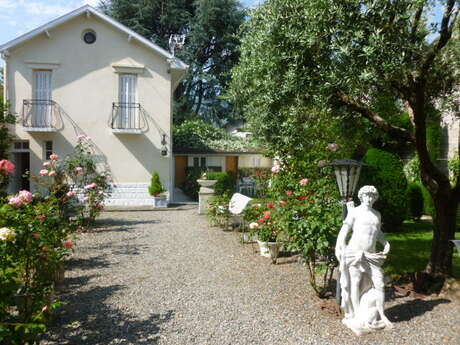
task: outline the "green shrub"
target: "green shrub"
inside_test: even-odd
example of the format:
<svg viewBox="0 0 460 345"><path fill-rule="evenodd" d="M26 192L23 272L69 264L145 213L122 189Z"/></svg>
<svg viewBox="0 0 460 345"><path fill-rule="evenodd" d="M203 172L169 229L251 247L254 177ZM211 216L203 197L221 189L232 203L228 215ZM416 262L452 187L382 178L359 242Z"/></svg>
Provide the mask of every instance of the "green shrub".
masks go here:
<svg viewBox="0 0 460 345"><path fill-rule="evenodd" d="M382 216L383 230L387 232L394 232L398 231L401 224L406 217L407 211L407 181L404 174L402 161L395 155L391 153L377 149L369 149L364 158L364 162L369 165L363 169L361 183L367 185L374 185L378 190L380 195L379 200L375 203L375 208L381 212Z"/></svg>
<svg viewBox="0 0 460 345"><path fill-rule="evenodd" d="M424 214L434 217L436 213L434 204L430 193L426 188L425 186L421 185L421 187L424 203Z"/></svg>
<svg viewBox="0 0 460 345"><path fill-rule="evenodd" d="M193 200L198 200L198 194L200 187L198 183L197 184L197 179L201 176L202 172L203 171L199 168L187 168L186 173L186 177L184 181L181 186L181 188L185 194L191 198Z"/></svg>
<svg viewBox="0 0 460 345"><path fill-rule="evenodd" d="M150 195L155 196L159 196L162 192L166 191L165 190L160 180L160 176L159 176L158 172L154 171L152 174L150 186L148 188Z"/></svg>
<svg viewBox="0 0 460 345"><path fill-rule="evenodd" d="M215 194L217 195L230 194L234 194L236 187L236 177L234 173L230 172L207 172L207 180L217 180L217 182L214 186Z"/></svg>
<svg viewBox="0 0 460 345"><path fill-rule="evenodd" d="M424 207L424 201L421 184L412 182L408 184L408 195L409 213L410 217L415 219L419 219L423 215Z"/></svg>

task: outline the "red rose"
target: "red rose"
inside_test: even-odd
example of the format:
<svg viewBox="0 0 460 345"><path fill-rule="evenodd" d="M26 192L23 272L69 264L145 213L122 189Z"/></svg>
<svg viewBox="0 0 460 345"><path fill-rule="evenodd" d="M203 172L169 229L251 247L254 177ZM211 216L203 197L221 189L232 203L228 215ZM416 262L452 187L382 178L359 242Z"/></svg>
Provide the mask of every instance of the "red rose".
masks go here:
<svg viewBox="0 0 460 345"><path fill-rule="evenodd" d="M73 244L71 240L66 240L64 243L65 247L69 249L73 248Z"/></svg>
<svg viewBox="0 0 460 345"><path fill-rule="evenodd" d="M306 200L306 196L303 195L298 197L300 198L298 199L302 200Z"/></svg>
<svg viewBox="0 0 460 345"><path fill-rule="evenodd" d="M258 223L263 223L265 220L263 218L259 218L258 221Z"/></svg>
<svg viewBox="0 0 460 345"><path fill-rule="evenodd" d="M274 203L272 202L268 202L267 205L268 208L274 208Z"/></svg>
<svg viewBox="0 0 460 345"><path fill-rule="evenodd" d="M266 220L270 219L271 213L271 211L267 211L265 212L264 213L264 217Z"/></svg>

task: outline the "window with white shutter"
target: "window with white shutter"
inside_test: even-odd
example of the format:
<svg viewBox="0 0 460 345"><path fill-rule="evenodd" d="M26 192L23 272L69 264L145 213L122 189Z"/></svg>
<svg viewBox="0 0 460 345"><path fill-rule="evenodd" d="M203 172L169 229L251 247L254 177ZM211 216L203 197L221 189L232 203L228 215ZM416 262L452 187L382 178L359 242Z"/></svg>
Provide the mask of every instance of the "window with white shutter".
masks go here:
<svg viewBox="0 0 460 345"><path fill-rule="evenodd" d="M137 75L133 74L120 74L119 81L120 84L119 89L119 102L120 104L119 123L120 128L139 128L139 116L138 112L139 108L139 104L137 102Z"/></svg>
<svg viewBox="0 0 460 345"><path fill-rule="evenodd" d="M50 127L52 122L52 88L51 84L52 78L52 71L48 70L34 70L33 94L32 107L32 127Z"/></svg>

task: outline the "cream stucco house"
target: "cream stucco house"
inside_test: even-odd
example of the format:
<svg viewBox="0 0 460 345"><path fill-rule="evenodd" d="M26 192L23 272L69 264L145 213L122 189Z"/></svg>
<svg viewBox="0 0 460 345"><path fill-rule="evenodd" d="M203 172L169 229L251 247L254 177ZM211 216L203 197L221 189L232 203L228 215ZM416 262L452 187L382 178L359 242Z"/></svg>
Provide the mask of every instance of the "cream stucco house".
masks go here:
<svg viewBox="0 0 460 345"><path fill-rule="evenodd" d="M35 187L20 176L26 169L36 176L52 151L63 157L72 151L79 135L90 136L98 161L110 168L115 187L108 205L146 205L152 203L146 189L153 170L158 171L165 186L171 191L174 184L174 163L171 146L172 106L173 91L185 74L188 66L160 47L92 7L87 5L73 11L53 21L0 46L0 51L5 61L5 85L4 96L20 119L11 129L16 138L10 156L17 165L17 173L10 186L10 193L21 188Z"/></svg>

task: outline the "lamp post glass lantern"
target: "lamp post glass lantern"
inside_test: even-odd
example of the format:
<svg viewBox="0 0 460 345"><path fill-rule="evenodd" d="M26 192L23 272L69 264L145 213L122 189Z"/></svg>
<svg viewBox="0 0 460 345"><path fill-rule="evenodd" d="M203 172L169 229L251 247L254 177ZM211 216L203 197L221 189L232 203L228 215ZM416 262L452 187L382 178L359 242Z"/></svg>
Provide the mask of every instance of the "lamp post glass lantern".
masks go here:
<svg viewBox="0 0 460 345"><path fill-rule="evenodd" d="M362 166L366 165L364 163L349 159L344 159L342 160L335 161L329 164L333 166L339 190L341 196L346 200L351 197L352 197L356 189L359 179Z"/></svg>
<svg viewBox="0 0 460 345"><path fill-rule="evenodd" d="M333 161L330 165L333 166L339 190L340 194L343 199L342 203L343 211L343 219L345 219L347 214L347 208L346 204L348 199L352 197L356 189L359 179L362 166L366 165L364 163L349 159ZM336 302L340 307L341 301L341 296L340 275L338 275L336 285Z"/></svg>

